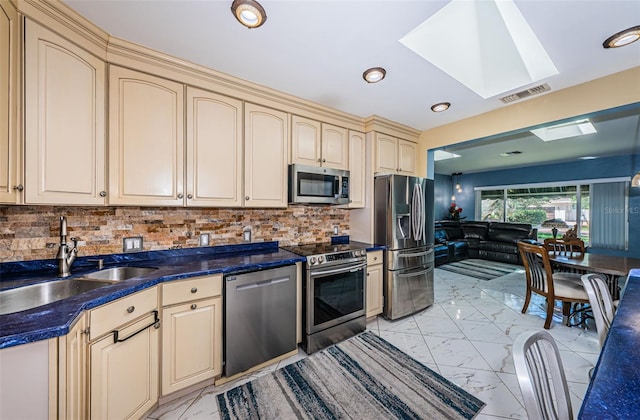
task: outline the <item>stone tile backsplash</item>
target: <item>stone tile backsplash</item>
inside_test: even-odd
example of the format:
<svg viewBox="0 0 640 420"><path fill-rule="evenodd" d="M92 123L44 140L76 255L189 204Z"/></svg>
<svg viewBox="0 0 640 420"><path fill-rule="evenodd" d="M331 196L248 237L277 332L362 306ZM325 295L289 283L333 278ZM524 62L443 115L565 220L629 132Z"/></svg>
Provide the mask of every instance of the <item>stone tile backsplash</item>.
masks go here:
<svg viewBox="0 0 640 420"><path fill-rule="evenodd" d="M175 247L185 248L198 246L200 233L209 233L211 245L232 244L242 242L242 231L245 226L252 226L252 241L279 241L281 245L317 242L330 242L334 226L339 226L339 235L349 235L349 210L334 207L314 206L292 206L286 209L166 208L128 207L73 207L51 206L0 206L0 262L21 261L55 258L59 242L60 216L66 216L68 224L68 237L78 237L79 256L107 254L123 252L123 237L143 236L144 251L163 250Z"/></svg>

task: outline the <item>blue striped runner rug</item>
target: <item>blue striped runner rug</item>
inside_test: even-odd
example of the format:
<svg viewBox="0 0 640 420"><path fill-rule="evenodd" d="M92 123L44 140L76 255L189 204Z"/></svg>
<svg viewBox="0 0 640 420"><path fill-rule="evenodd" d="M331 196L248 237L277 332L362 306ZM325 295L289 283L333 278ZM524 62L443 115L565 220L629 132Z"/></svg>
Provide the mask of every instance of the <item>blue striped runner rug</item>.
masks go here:
<svg viewBox="0 0 640 420"><path fill-rule="evenodd" d="M519 271L523 271L524 267L498 262L479 259L466 259L460 261L441 265L437 267L439 269L479 279L484 280L490 280L510 274Z"/></svg>
<svg viewBox="0 0 640 420"><path fill-rule="evenodd" d="M435 419L472 419L485 406L483 402L401 351L386 341L369 332L366 332L313 354L300 361L230 390L217 396L221 419Z"/></svg>

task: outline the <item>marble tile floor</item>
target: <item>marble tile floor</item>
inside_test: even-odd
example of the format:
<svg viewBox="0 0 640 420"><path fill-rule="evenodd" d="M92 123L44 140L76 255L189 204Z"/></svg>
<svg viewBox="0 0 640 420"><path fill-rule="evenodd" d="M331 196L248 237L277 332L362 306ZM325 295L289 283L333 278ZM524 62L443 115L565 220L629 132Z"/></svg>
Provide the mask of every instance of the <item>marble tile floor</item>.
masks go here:
<svg viewBox="0 0 640 420"><path fill-rule="evenodd" d="M510 347L517 336L525 331L542 329L544 321L544 301L535 294L526 314L520 313L524 299L524 272L520 271L497 279L487 281L459 275L435 268L435 304L420 313L392 322L379 317L368 322L368 329L385 339L482 400L487 404L476 419L527 418L516 377ZM596 363L600 350L596 330L564 326L559 313L554 319L550 332L558 344L568 382L575 417L578 412L589 382L588 371ZM215 419L219 417L215 395L305 357L305 353L300 350L298 355L263 369L235 382L217 387L208 387L161 406L149 415L148 419L176 420Z"/></svg>

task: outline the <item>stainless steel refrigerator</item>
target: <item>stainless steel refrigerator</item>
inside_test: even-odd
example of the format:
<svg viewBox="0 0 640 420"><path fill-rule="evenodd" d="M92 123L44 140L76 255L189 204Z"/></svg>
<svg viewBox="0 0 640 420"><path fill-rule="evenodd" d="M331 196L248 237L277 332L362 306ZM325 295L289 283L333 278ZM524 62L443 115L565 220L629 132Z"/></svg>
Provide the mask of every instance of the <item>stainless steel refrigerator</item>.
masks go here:
<svg viewBox="0 0 640 420"><path fill-rule="evenodd" d="M434 227L433 204L434 185L432 180L423 178L398 175L384 175L375 177L374 188L374 243L386 245L385 260L387 269L384 274L384 317L392 320L404 317L426 308L434 303L434 258L433 249Z"/></svg>

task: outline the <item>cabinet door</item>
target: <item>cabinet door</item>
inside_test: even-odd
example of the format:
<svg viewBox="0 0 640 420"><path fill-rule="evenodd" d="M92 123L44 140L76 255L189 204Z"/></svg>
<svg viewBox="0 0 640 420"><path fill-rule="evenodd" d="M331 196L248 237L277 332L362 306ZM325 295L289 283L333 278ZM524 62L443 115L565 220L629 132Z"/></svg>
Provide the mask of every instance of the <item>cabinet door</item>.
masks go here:
<svg viewBox="0 0 640 420"><path fill-rule="evenodd" d="M179 206L184 204L183 180L184 176L184 100L183 85L160 78L111 65L110 70L109 101L109 205L158 205Z"/></svg>
<svg viewBox="0 0 640 420"><path fill-rule="evenodd" d="M25 201L30 204L105 204L105 63L62 37L28 20L26 24L25 53Z"/></svg>
<svg viewBox="0 0 640 420"><path fill-rule="evenodd" d="M63 419L82 419L87 417L86 406L86 375L87 349L86 318L83 314L71 329L68 334L60 339L59 354L59 382L58 387L59 393L58 418Z"/></svg>
<svg viewBox="0 0 640 420"><path fill-rule="evenodd" d="M187 205L225 207L241 207L242 201L242 102L203 90L187 87L187 169Z"/></svg>
<svg viewBox="0 0 640 420"><path fill-rule="evenodd" d="M288 114L254 104L245 103L245 198L244 207L287 207L287 161L289 137Z"/></svg>
<svg viewBox="0 0 640 420"><path fill-rule="evenodd" d="M322 124L322 166L324 167L340 169L347 169L348 165L348 152L349 148L347 130L343 128L334 126L327 124Z"/></svg>
<svg viewBox="0 0 640 420"><path fill-rule="evenodd" d="M17 130L18 124L17 105L18 93L17 86L19 38L19 26L17 13L11 2L0 2L0 98L4 98L0 102L0 203L15 204L20 200L19 193L21 189L19 174L18 143Z"/></svg>
<svg viewBox="0 0 640 420"><path fill-rule="evenodd" d="M416 175L416 155L417 145L412 142L400 139L398 141L398 165L399 173L405 175Z"/></svg>
<svg viewBox="0 0 640 420"><path fill-rule="evenodd" d="M212 299L196 301L163 309L162 366L162 396L178 390L221 374L222 368L222 297Z"/></svg>
<svg viewBox="0 0 640 420"><path fill-rule="evenodd" d="M294 115L291 119L291 128L292 132L291 141L291 163L316 166L320 166L321 162L321 123L316 121L300 117Z"/></svg>
<svg viewBox="0 0 640 420"><path fill-rule="evenodd" d="M383 265L381 264L368 266L367 269L366 314L367 318L380 314L383 310Z"/></svg>
<svg viewBox="0 0 640 420"><path fill-rule="evenodd" d="M349 208L365 208L365 149L366 145L365 134L354 131L349 131L349 156L350 186L350 199Z"/></svg>
<svg viewBox="0 0 640 420"><path fill-rule="evenodd" d="M397 139L383 134L376 133L375 140L375 157L374 174L395 174L397 171Z"/></svg>
<svg viewBox="0 0 640 420"><path fill-rule="evenodd" d="M90 418L95 419L137 419L155 405L158 399L159 362L158 357L158 329L151 327L143 329L149 322L150 317L146 317L121 331L124 338L141 329L143 330L122 342L114 343L114 335L110 334L90 345Z"/></svg>

